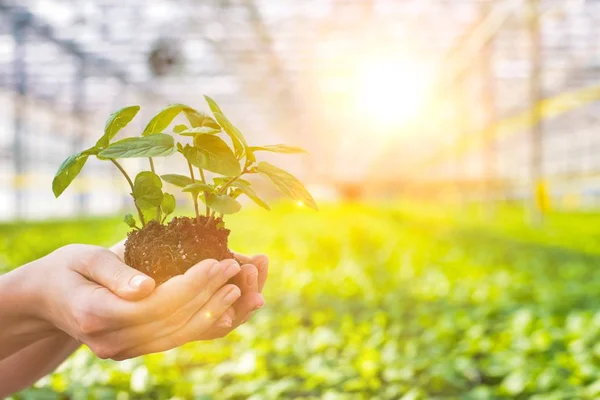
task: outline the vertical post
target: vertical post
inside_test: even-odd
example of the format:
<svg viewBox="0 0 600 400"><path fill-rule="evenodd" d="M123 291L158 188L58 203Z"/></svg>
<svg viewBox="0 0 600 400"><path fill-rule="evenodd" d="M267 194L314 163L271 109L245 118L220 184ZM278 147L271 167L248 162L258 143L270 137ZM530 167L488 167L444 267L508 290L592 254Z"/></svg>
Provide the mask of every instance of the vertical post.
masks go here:
<svg viewBox="0 0 600 400"><path fill-rule="evenodd" d="M529 16L530 20L529 31L531 50L530 100L531 146L531 164L530 168L531 178L531 197L532 223L539 224L543 222L543 214L545 206L545 190L542 183L543 173L542 167L543 157L543 131L541 109L540 101L543 95L542 90L542 82L541 77L542 71L541 48L540 22L539 15L539 0L529 0Z"/></svg>
<svg viewBox="0 0 600 400"><path fill-rule="evenodd" d="M75 78L73 92L73 111L75 118L75 131L73 137L71 154L74 154L82 150L82 144L85 134L85 130L86 126L85 121L85 79L86 67L84 58L79 58ZM81 214L85 213L87 205L87 194L84 187L84 191L77 194L77 214Z"/></svg>
<svg viewBox="0 0 600 400"><path fill-rule="evenodd" d="M487 218L493 218L495 211L495 204L497 193L497 181L496 166L497 162L495 140L496 111L495 108L495 78L493 68L493 40L491 37L482 48L480 60L481 74L481 88L482 104L484 118L483 143L482 154L483 160L483 175L485 210ZM490 0L481 7L481 18L483 21L492 9L492 3Z"/></svg>
<svg viewBox="0 0 600 400"><path fill-rule="evenodd" d="M23 134L26 109L25 96L27 87L27 76L25 58L25 31L28 20L27 15L18 12L13 15L13 22L14 54L13 68L14 80L14 95L13 128L14 133L13 142L14 181L15 207L15 214L16 218L21 218L24 216L23 175L25 171L25 164L23 142Z"/></svg>

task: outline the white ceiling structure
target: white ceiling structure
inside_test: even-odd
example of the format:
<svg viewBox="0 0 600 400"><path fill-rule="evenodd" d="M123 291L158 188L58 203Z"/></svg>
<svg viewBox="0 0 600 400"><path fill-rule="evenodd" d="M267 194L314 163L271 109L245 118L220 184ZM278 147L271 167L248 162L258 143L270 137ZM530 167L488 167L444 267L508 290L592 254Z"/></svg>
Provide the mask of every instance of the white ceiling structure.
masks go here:
<svg viewBox="0 0 600 400"><path fill-rule="evenodd" d="M481 93L486 85L492 88L495 121L505 121L530 108L531 48L527 10L531 0L159 0L0 0L0 100L12 105L15 91L27 97L20 147L14 147L15 113L7 108L0 112L0 157L5 175L27 173L35 163L26 155L16 154L32 144L51 146L57 136L63 142L40 164L50 171L76 146L94 139L108 113L130 103L141 104L143 121L168 103L179 102L203 108L202 93L215 98L245 134L260 144L282 142L306 146L313 155L290 167L314 183L356 181L383 176L449 178L458 173L469 179L482 178L480 134L487 121ZM539 5L543 99L600 85L600 2L591 0L540 0ZM595 96L567 112L554 114L544 122L544 170L549 174L592 174L600 171L600 135L596 133L598 108ZM500 179L527 180L530 151L529 125L509 129L494 141L496 173ZM400 80L388 79L390 93L384 98L368 90L375 76L367 76L366 89L360 86L361 68L375 60L383 76L405 76ZM445 100L410 111L431 98L411 97L411 90L432 93ZM478 68L489 42L490 74L482 77ZM460 141L471 144L458 152L443 150ZM407 111L415 112L410 123L396 124ZM47 113L48 124L31 123ZM410 60L405 70L395 60ZM76 116L85 116L85 128ZM456 159L439 156L456 153ZM397 70L386 72L386 64Z"/></svg>

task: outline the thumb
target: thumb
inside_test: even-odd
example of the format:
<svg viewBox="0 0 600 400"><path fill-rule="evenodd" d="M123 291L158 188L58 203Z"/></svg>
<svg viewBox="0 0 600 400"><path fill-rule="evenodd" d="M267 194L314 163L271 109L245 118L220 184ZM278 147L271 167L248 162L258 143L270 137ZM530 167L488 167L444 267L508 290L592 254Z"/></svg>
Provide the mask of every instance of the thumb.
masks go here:
<svg viewBox="0 0 600 400"><path fill-rule="evenodd" d="M102 249L99 251L92 251L83 263L82 271L78 271L88 279L100 285L105 287L121 298L127 300L140 300L146 297L152 293L155 287L155 282L153 279L139 271L123 263L119 257L112 252L106 249Z"/></svg>

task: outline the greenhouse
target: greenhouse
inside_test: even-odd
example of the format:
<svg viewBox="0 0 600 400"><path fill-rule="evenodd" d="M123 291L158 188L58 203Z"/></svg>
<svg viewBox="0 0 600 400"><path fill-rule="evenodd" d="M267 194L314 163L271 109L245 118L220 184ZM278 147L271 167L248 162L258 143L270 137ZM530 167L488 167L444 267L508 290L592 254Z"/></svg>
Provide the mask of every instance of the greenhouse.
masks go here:
<svg viewBox="0 0 600 400"><path fill-rule="evenodd" d="M86 0L0 0L0 398L23 399L600 399L600 94L600 2L592 0Z"/></svg>

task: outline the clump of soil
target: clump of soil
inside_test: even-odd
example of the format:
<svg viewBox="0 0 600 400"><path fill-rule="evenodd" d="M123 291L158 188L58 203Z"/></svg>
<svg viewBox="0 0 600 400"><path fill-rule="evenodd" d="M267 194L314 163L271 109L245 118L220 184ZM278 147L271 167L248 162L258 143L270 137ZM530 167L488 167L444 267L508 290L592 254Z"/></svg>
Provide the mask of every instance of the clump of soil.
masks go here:
<svg viewBox="0 0 600 400"><path fill-rule="evenodd" d="M233 254L228 248L228 238L230 230L220 227L224 224L220 218L212 218L209 222L206 217L202 216L198 218L180 217L175 218L167 225L162 225L155 221L151 221L141 229L130 232L125 245L125 263L155 279L157 284L163 283L172 277L183 273L197 263L205 259L212 258L218 260L234 258Z"/></svg>

